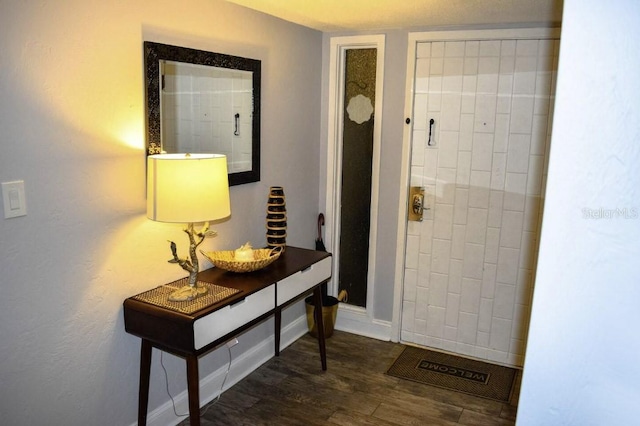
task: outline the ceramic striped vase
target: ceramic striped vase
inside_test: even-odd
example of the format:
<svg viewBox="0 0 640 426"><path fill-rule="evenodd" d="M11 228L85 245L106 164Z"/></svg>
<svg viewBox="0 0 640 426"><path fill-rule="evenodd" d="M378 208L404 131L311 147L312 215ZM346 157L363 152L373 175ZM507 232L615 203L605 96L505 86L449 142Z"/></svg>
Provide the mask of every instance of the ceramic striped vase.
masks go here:
<svg viewBox="0 0 640 426"><path fill-rule="evenodd" d="M270 248L280 247L284 251L286 243L286 229L287 225L286 208L285 196L283 187L279 186L272 186L270 189L267 205L266 228L267 246Z"/></svg>

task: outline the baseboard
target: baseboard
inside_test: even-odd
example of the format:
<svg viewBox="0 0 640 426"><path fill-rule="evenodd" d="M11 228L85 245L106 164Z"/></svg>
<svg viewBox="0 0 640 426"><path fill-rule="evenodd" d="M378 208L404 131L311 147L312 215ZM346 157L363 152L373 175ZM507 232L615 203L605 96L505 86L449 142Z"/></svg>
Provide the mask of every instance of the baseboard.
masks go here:
<svg viewBox="0 0 640 426"><path fill-rule="evenodd" d="M365 309L342 303L339 308L334 329L380 340L387 341L391 341L391 322L373 319L369 317Z"/></svg>
<svg viewBox="0 0 640 426"><path fill-rule="evenodd" d="M224 378L229 367L225 365L200 380L200 395L201 407L215 399L221 392L221 385L224 381L222 392L230 388L274 356L274 336L272 335L242 353L234 354L229 372L225 382ZM146 423L151 426L159 426L176 425L187 417L176 417L171 399L148 414ZM281 332L281 349L285 348L308 332L306 316L302 315L284 327ZM177 413L188 413L188 394L186 389L174 397ZM215 411L215 405L210 408ZM130 425L136 426L137 422Z"/></svg>

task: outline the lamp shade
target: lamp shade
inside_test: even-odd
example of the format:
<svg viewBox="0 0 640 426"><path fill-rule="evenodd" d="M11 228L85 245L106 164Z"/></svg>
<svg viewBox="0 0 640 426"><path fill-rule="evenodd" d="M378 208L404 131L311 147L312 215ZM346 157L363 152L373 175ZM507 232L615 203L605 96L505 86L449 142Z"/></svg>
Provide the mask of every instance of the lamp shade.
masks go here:
<svg viewBox="0 0 640 426"><path fill-rule="evenodd" d="M147 217L155 221L168 222L194 223L203 222L224 218L230 216L230 206L226 156L215 154L158 154L147 156Z"/></svg>

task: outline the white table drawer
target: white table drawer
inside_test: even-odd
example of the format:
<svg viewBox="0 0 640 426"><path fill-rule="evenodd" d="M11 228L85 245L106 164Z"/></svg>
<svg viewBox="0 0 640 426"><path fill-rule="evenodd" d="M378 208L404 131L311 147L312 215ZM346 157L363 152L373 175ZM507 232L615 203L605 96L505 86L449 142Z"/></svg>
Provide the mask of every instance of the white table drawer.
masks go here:
<svg viewBox="0 0 640 426"><path fill-rule="evenodd" d="M243 300L237 303L220 309L204 317L197 319L194 323L194 345L196 350L201 348L230 332L240 327L254 319L274 309L275 291L275 284L274 284L248 296Z"/></svg>
<svg viewBox="0 0 640 426"><path fill-rule="evenodd" d="M277 283L277 307L292 299L321 282L331 277L331 257L327 257L304 270L292 275Z"/></svg>

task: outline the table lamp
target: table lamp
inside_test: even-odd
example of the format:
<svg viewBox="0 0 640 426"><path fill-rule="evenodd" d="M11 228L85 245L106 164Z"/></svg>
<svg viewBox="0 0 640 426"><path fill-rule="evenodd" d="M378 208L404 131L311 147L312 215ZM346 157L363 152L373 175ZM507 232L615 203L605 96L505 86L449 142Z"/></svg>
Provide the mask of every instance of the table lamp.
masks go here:
<svg viewBox="0 0 640 426"><path fill-rule="evenodd" d="M190 274L188 284L169 295L169 301L180 301L191 300L207 293L208 288L197 281L199 265L196 249L207 236L215 235L214 231L209 230L209 221L225 218L230 215L230 206L226 156L215 154L157 154L147 156L147 217L155 221L177 223L188 223L185 232L190 237L189 258L178 258L176 243L169 241L173 257L169 262L178 264ZM194 228L194 223L204 223L198 232Z"/></svg>

